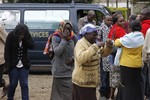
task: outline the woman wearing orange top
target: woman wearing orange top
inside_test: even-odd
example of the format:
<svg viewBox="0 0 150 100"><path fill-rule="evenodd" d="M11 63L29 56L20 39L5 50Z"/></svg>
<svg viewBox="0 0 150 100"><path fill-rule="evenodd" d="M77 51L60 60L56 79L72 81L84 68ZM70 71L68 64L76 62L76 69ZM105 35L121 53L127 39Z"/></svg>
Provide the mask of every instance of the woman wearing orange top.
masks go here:
<svg viewBox="0 0 150 100"><path fill-rule="evenodd" d="M110 68L110 98L109 100L115 99L114 98L114 94L115 90L118 86L119 84L120 76L119 71L120 73L119 67L114 66L114 58L116 54L115 49L114 49L112 53L109 55L111 67ZM126 33L124 27L124 21L125 21L122 15L120 14L114 14L113 17L113 22L114 24L110 31L108 35L108 39L109 38L115 41L117 39L124 36Z"/></svg>

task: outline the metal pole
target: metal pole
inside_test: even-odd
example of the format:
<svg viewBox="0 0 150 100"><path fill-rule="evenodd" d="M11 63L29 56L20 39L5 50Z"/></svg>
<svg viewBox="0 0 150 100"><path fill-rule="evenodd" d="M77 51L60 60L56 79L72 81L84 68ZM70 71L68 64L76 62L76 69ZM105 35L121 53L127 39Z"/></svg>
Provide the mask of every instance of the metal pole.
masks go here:
<svg viewBox="0 0 150 100"><path fill-rule="evenodd" d="M116 0L116 8L118 8L118 0Z"/></svg>
<svg viewBox="0 0 150 100"><path fill-rule="evenodd" d="M109 7L109 0L107 0L107 7Z"/></svg>
<svg viewBox="0 0 150 100"><path fill-rule="evenodd" d="M129 13L129 0L126 1L127 5L127 19L128 21Z"/></svg>

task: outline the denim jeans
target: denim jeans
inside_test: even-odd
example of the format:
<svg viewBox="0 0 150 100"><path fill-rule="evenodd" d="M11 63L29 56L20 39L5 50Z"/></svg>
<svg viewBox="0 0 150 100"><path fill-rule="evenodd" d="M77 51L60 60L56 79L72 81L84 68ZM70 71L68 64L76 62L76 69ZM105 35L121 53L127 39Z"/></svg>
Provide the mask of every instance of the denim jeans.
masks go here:
<svg viewBox="0 0 150 100"><path fill-rule="evenodd" d="M14 97L15 91L18 84L18 80L20 82L21 90L22 100L29 100L29 95L28 91L29 93L28 86L28 80L29 70L25 69L24 67L20 68L16 68L18 67L14 68L10 70L9 69L8 75L9 73L9 81L10 83L8 95L8 99L6 100L15 100L13 99Z"/></svg>

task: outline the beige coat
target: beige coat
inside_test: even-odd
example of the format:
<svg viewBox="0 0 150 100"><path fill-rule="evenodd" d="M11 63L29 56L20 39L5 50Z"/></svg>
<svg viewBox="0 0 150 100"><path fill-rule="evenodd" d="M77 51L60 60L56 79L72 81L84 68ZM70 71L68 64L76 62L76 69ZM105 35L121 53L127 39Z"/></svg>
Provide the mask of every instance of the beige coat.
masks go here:
<svg viewBox="0 0 150 100"><path fill-rule="evenodd" d="M112 50L112 46L106 43L105 47L103 48L99 48L96 44L92 44L89 42L88 42L84 37L80 39L77 43L75 47L74 52L75 67L73 71L72 78L72 82L77 85L83 87L97 87L99 85L100 69L99 71L100 65L100 64L99 60L102 55L102 57L104 56L108 56Z"/></svg>
<svg viewBox="0 0 150 100"><path fill-rule="evenodd" d="M4 50L6 39L8 34L2 25L0 25L0 65L5 63L4 56Z"/></svg>
<svg viewBox="0 0 150 100"><path fill-rule="evenodd" d="M144 62L145 62L149 61L147 60L150 59L150 28L149 28L146 33L145 41L142 52L142 57Z"/></svg>

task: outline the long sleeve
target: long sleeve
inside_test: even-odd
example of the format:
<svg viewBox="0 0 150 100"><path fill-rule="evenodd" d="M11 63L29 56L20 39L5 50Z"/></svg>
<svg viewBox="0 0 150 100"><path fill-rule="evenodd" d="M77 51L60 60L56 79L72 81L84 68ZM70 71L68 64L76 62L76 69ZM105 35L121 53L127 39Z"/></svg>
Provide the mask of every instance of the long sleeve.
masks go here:
<svg viewBox="0 0 150 100"><path fill-rule="evenodd" d="M30 34L30 33L23 39L23 43L24 42L26 47L29 49L33 49L34 47L34 42Z"/></svg>
<svg viewBox="0 0 150 100"><path fill-rule="evenodd" d="M148 60L147 56L148 52L150 55L150 43L149 45L150 37L150 27L147 31L145 39L145 41L142 52L143 61L147 61Z"/></svg>
<svg viewBox="0 0 150 100"><path fill-rule="evenodd" d="M0 38L4 44L5 44L8 33L6 31L3 27L3 26L0 25Z"/></svg>
<svg viewBox="0 0 150 100"><path fill-rule="evenodd" d="M77 61L81 63L82 64L88 61L90 61L93 56L97 54L96 53L98 50L99 49L97 45L95 44L92 45L86 49L82 47L82 46L79 42L77 45L79 46L76 46L75 51L76 55L75 53Z"/></svg>
<svg viewBox="0 0 150 100"><path fill-rule="evenodd" d="M8 68L10 64L10 53L11 49L12 37L12 32L10 32L7 37L5 47L4 57L5 59L5 64L6 68Z"/></svg>
<svg viewBox="0 0 150 100"><path fill-rule="evenodd" d="M55 55L61 55L64 51L68 44L68 41L65 40L60 38L61 37L55 36L53 36L52 39L52 44L54 51Z"/></svg>

